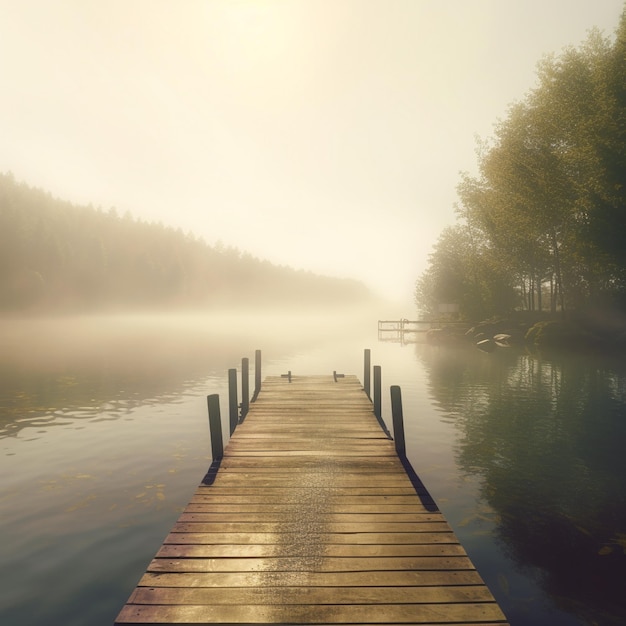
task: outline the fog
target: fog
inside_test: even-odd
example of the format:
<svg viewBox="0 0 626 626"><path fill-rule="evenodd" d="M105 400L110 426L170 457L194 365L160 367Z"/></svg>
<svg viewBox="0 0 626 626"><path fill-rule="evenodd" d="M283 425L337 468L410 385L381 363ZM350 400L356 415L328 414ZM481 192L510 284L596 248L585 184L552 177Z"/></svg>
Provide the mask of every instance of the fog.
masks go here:
<svg viewBox="0 0 626 626"><path fill-rule="evenodd" d="M0 104L0 170L73 203L95 206L189 231L213 245L219 241L271 262L333 276L360 280L379 294L411 306L413 287L442 228L453 221L459 172L475 169L476 136L489 137L497 120L535 84L535 66L542 56L579 44L594 25L612 34L622 9L622 0L503 2L499 0L397 1L359 0L230 1L114 0L103 3L82 1L0 0L0 64L4 92Z"/></svg>
<svg viewBox="0 0 626 626"><path fill-rule="evenodd" d="M360 373L362 353L353 349L356 340L364 349L363 338L376 337L376 320L362 310L326 311L319 309L308 313L222 311L217 313L120 314L0 319L0 438L32 426L64 425L64 415L71 413L98 420L104 414L116 420L133 407L166 403L197 388L206 393L225 384L228 369L241 367L241 359L247 357L254 372L255 350L261 350L263 376L281 374L292 368L299 368L298 374L331 374L334 370Z"/></svg>
<svg viewBox="0 0 626 626"><path fill-rule="evenodd" d="M71 372L75 374L97 362L99 367L103 364L123 381L125 375L131 376L138 363L171 376L180 368L182 377L188 375L188 370L195 368L203 372L207 369L218 370L237 366L239 362L233 362L233 354L254 357L254 350L261 349L270 358L323 346L326 341L336 341L337 336L353 339L376 331L376 319L370 312L359 309L327 310L320 308L310 312L286 313L279 310L249 313L239 309L212 313L198 312L150 314L121 314L2 319L0 326L0 364L6 375L13 373L54 370L60 376Z"/></svg>

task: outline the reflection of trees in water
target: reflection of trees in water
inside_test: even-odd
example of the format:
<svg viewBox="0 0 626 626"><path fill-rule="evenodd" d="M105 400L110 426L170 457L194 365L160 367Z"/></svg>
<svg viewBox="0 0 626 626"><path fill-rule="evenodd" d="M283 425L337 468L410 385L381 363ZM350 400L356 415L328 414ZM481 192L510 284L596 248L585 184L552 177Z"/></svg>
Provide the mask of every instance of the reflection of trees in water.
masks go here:
<svg viewBox="0 0 626 626"><path fill-rule="evenodd" d="M422 353L429 369L432 395L460 427L458 462L462 470L483 476L483 496L497 513L497 533L513 560L537 578L559 607L594 623L624 623L626 616L626 526L626 373L599 360L566 358L551 361L503 350L487 355L473 351L439 349Z"/></svg>

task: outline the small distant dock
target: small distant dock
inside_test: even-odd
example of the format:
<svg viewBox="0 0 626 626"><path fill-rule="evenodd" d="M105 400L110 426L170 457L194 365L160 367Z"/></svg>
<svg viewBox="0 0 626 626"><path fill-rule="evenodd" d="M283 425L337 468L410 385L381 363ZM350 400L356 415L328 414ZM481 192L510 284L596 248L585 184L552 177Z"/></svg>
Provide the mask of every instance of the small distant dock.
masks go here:
<svg viewBox="0 0 626 626"><path fill-rule="evenodd" d="M378 340L384 342L392 342L405 344L414 341L419 334L428 332L429 330L440 329L451 326L467 327L467 323L446 319L420 320L399 319L401 320L378 320Z"/></svg>
<svg viewBox="0 0 626 626"><path fill-rule="evenodd" d="M355 375L268 377L229 442L167 537L117 618L116 625L149 624L364 624L481 625L506 624L506 619L447 522L375 416L370 399Z"/></svg>

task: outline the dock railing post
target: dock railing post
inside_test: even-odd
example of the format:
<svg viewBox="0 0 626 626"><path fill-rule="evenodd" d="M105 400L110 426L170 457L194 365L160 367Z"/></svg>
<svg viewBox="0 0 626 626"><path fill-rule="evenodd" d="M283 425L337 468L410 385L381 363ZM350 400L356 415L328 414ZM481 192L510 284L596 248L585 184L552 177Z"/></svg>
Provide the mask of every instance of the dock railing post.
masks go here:
<svg viewBox="0 0 626 626"><path fill-rule="evenodd" d="M223 456L223 446L222 429L220 407L218 394L212 394L207 396L207 402L209 418L209 423L211 443L212 457L213 461L219 461Z"/></svg>
<svg viewBox="0 0 626 626"><path fill-rule="evenodd" d="M370 349L364 349L364 390L369 399L371 400L370 386L371 384L371 353Z"/></svg>
<svg viewBox="0 0 626 626"><path fill-rule="evenodd" d="M393 428L393 434L395 442L395 446L398 456L402 458L406 457L406 453L404 429L401 390L400 386L394 385L390 387Z"/></svg>
<svg viewBox="0 0 626 626"><path fill-rule="evenodd" d="M373 368L373 395L374 413L379 422L382 418L382 409L381 386L381 366L375 365Z"/></svg>
<svg viewBox="0 0 626 626"><path fill-rule="evenodd" d="M252 401L255 401L261 389L261 350L256 349L255 354L255 386Z"/></svg>
<svg viewBox="0 0 626 626"><path fill-rule="evenodd" d="M238 423L238 413L237 390L237 369L228 369L228 375L229 401L230 433L231 437Z"/></svg>
<svg viewBox="0 0 626 626"><path fill-rule="evenodd" d="M241 386L242 390L241 413L240 419L243 421L247 414L249 409L249 358L243 357L241 365L242 379Z"/></svg>

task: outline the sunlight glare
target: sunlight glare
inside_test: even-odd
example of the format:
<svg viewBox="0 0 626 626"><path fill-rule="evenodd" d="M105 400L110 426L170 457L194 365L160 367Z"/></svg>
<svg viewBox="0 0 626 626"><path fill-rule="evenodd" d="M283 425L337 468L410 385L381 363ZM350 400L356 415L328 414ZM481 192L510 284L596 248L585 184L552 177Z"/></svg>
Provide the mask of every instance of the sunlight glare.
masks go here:
<svg viewBox="0 0 626 626"><path fill-rule="evenodd" d="M217 4L214 9L215 13L211 17L216 18L220 26L220 37L224 46L225 56L223 60L231 70L239 72L256 72L268 63L275 63L286 49L284 19L286 13L275 10L280 3L259 0L235 0L231 2Z"/></svg>

